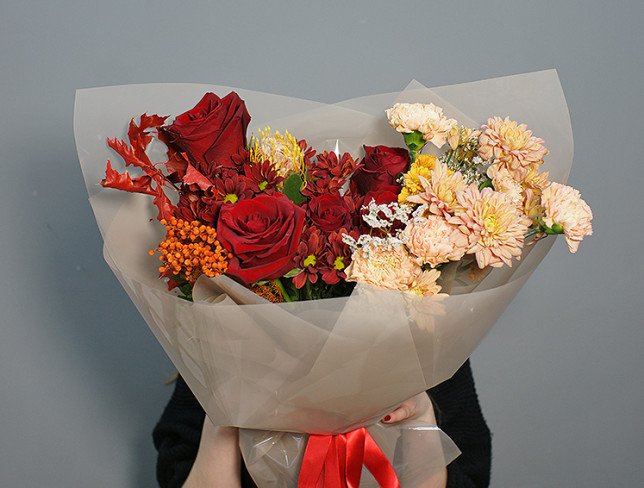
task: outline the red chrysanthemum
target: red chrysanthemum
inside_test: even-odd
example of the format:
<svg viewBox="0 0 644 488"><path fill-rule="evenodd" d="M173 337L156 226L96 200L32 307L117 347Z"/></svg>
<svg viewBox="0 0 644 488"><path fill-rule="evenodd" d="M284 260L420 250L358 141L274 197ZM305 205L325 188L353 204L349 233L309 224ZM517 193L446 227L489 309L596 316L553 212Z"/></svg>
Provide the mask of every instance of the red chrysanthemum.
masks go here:
<svg viewBox="0 0 644 488"><path fill-rule="evenodd" d="M243 165L243 171L253 192L258 193L272 193L278 185L282 182L284 178L278 175L278 173L271 162L267 160L265 162L259 163L248 162Z"/></svg>
<svg viewBox="0 0 644 488"><path fill-rule="evenodd" d="M355 229L350 231L342 228L337 231L331 233L328 237L327 247L323 258L325 262L325 266L322 273L322 278L324 282L330 285L334 285L341 281L346 279L346 275L344 271L351 261L351 250L348 245L343 242L342 237L345 233L357 240L359 236L359 232Z"/></svg>
<svg viewBox="0 0 644 488"><path fill-rule="evenodd" d="M308 280L312 285L316 283L325 265L324 256L325 245L323 233L317 227L311 226L306 226L303 230L299 245L294 259L295 267L302 269L300 273L293 278L293 284L299 289L305 285Z"/></svg>
<svg viewBox="0 0 644 488"><path fill-rule="evenodd" d="M226 171L222 176L214 181L213 192L216 199L224 203L229 203L233 204L240 200L250 199L253 195L252 185L246 177L238 174L234 171Z"/></svg>

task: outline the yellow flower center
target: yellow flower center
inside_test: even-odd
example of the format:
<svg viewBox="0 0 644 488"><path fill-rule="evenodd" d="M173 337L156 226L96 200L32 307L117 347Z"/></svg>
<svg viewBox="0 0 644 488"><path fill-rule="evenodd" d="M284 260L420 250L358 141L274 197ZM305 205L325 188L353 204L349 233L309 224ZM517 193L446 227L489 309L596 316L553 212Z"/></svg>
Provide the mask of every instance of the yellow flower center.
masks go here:
<svg viewBox="0 0 644 488"><path fill-rule="evenodd" d="M310 266L315 266L317 261L315 255L311 254L307 256L304 261L303 264L305 267Z"/></svg>
<svg viewBox="0 0 644 488"><path fill-rule="evenodd" d="M334 261L334 269L339 270L343 270L346 266L344 262L344 260L342 256L338 256Z"/></svg>
<svg viewBox="0 0 644 488"><path fill-rule="evenodd" d="M228 194L224 197L223 201L226 203L233 203L233 204L237 202L239 198L238 197L236 194Z"/></svg>
<svg viewBox="0 0 644 488"><path fill-rule="evenodd" d="M483 223L485 228L488 233L493 234L497 229L498 221L496 216L494 215L490 215L485 218Z"/></svg>
<svg viewBox="0 0 644 488"><path fill-rule="evenodd" d="M527 134L517 126L513 126L506 129L503 134L506 144L511 150L520 149L524 148L527 142Z"/></svg>

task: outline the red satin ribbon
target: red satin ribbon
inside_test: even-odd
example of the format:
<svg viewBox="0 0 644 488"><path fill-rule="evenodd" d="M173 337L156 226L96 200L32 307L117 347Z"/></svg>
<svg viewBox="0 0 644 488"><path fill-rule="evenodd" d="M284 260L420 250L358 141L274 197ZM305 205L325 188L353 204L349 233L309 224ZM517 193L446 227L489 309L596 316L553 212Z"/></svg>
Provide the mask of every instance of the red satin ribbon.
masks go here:
<svg viewBox="0 0 644 488"><path fill-rule="evenodd" d="M334 435L310 435L304 456L298 482L298 488L359 488L363 464L369 470L382 488L400 488L400 483L392 465L366 429L363 427L344 434Z"/></svg>

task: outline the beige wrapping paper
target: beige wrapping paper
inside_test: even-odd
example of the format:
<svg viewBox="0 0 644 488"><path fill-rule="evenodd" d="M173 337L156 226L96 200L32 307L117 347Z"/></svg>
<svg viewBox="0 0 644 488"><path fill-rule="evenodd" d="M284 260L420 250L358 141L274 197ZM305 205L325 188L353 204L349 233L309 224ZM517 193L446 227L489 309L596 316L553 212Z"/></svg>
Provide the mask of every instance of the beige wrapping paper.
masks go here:
<svg viewBox="0 0 644 488"><path fill-rule="evenodd" d="M106 159L117 160L104 143L107 137L124 137L128 120L144 112L176 115L191 107L208 90L223 96L233 88L190 84L150 84L77 90L74 123L78 154L92 205L104 242L105 259L214 424L241 427L240 443L247 465L259 486L295 487L307 433L342 433L365 425L394 465L404 486L415 486L459 455L455 444L436 427L406 422L399 426L384 426L377 421L403 401L450 378L472 352L552 246L552 237L525 248L522 259L511 268L495 269L477 281L468 280L467 270L455 271L449 297L412 297L402 293L358 285L350 297L280 304L266 302L228 278L199 279L194 289L194 304L177 298L158 277L157 261L146 254L163 238L163 227L154 220L156 212L147 196L103 189L96 184L103 178ZM251 131L268 124L277 129L287 129L317 149L348 151L358 157L362 144L403 146L402 137L387 125L384 110L397 101L432 102L444 108L447 115L465 125L478 126L492 115L507 116L528 124L537 136L544 138L550 151L544 166L553 181L565 182L572 162L572 136L566 103L555 70L551 70L438 88L430 90L413 81L403 92L363 97L332 105L237 89L252 116ZM150 154L162 160L162 147L153 147ZM374 482L365 472L363 486Z"/></svg>

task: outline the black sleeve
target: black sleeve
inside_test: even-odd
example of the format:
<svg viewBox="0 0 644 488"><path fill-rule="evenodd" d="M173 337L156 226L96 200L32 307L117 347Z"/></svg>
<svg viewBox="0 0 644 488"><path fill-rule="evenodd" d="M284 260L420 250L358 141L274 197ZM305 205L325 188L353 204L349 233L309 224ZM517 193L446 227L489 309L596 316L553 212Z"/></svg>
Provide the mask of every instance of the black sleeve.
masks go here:
<svg viewBox="0 0 644 488"><path fill-rule="evenodd" d="M457 372L452 378L428 391L435 406L439 426L449 435L463 453L447 467L448 479L447 488L481 488L489 486L491 454L491 442L490 433L481 412L475 389L469 360ZM186 480L197 454L205 413L181 377L176 382L174 392L153 433L154 444L158 451L157 468L157 478L161 488L180 488ZM256 488L243 462L241 475L243 488Z"/></svg>
<svg viewBox="0 0 644 488"><path fill-rule="evenodd" d="M448 475L447 488L479 488L488 487L490 482L491 456L491 434L482 414L478 400L469 360L451 378L428 391L435 406L438 425L456 444L463 453L447 467Z"/></svg>
<svg viewBox="0 0 644 488"><path fill-rule="evenodd" d="M185 482L197 455L205 413L200 405L182 378L180 376L176 381L173 394L153 432L153 442L158 452L157 463L157 480L161 488L180 488Z"/></svg>
<svg viewBox="0 0 644 488"><path fill-rule="evenodd" d="M158 453L156 474L160 488L180 488L185 482L197 456L205 413L184 380L179 376L176 382L172 396L153 432L153 441ZM241 462L241 488L257 488L246 468L245 464Z"/></svg>

